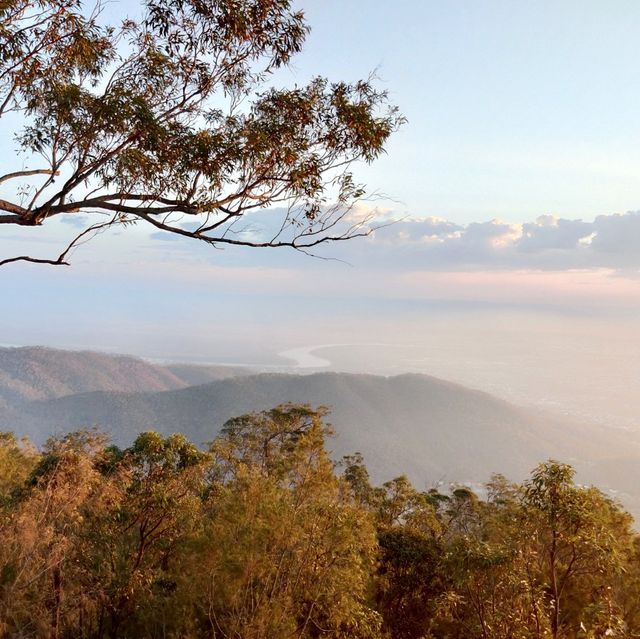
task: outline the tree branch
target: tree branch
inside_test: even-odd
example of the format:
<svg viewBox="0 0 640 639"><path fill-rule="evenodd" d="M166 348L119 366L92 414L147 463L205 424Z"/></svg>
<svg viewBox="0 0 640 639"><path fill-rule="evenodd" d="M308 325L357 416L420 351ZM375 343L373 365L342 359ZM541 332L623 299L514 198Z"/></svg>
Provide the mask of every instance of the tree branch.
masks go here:
<svg viewBox="0 0 640 639"><path fill-rule="evenodd" d="M0 176L0 183L16 178L21 177L27 177L35 175L59 175L59 171L55 171L48 169L39 169L35 170L18 171L10 173Z"/></svg>
<svg viewBox="0 0 640 639"><path fill-rule="evenodd" d="M28 226L32 225L30 221L24 217L20 215L0 215L0 224L11 224Z"/></svg>
<svg viewBox="0 0 640 639"><path fill-rule="evenodd" d="M70 264L63 259L58 258L54 260L52 259L48 259L34 258L30 256L18 256L16 257L8 258L0 261L0 266L15 262L22 261L41 264L58 265L68 265Z"/></svg>
<svg viewBox="0 0 640 639"><path fill-rule="evenodd" d="M117 218L115 217L107 222L92 225L80 233L71 241L60 255L56 259L36 258L29 256L19 256L0 260L0 267L7 264L21 261L41 264L56 265L63 265L68 266L67 257L71 250L79 245L81 239L92 233L94 234L111 226L115 223Z"/></svg>
<svg viewBox="0 0 640 639"><path fill-rule="evenodd" d="M15 214L11 216L0 216L0 220L2 223L6 223L27 224L28 222L25 216L27 215L28 211L22 207L6 200L0 199L0 210ZM22 222L12 219L16 217L24 220ZM8 218L4 220L1 218Z"/></svg>
<svg viewBox="0 0 640 639"><path fill-rule="evenodd" d="M275 89L266 77L300 51L308 30L302 12L293 10L289 1L263 4L260 0L249 0L245 3L216 2L204 13L194 0L166 4L173 10L156 10L148 2L143 16L116 27L99 23L100 0L92 13L79 10L77 2L45 3L34 8L28 0L17 0L0 20L0 47L8 50L0 68L0 111L11 108L23 113L27 124L17 139L20 149L30 154L29 164L49 168L17 170L0 175L0 184L27 178L27 189L17 189L0 202L0 225L39 226L56 216L83 212L107 215L108 223L87 227L56 260L21 255L1 261L0 265L20 261L62 265L73 248L103 227L142 220L161 230L215 245L302 249L370 234L367 222L354 223L348 219L349 203L360 198L363 190L345 169L354 161L371 161L384 151L384 142L404 120L369 80L348 84L316 78L303 87ZM276 234L266 229L260 236L240 232L234 222L255 211L277 217ZM220 21L244 25L242 36L220 28ZM190 231L180 227L180 214L196 220ZM281 205L290 208L283 220L279 219ZM247 109L239 108L243 99L251 101Z"/></svg>

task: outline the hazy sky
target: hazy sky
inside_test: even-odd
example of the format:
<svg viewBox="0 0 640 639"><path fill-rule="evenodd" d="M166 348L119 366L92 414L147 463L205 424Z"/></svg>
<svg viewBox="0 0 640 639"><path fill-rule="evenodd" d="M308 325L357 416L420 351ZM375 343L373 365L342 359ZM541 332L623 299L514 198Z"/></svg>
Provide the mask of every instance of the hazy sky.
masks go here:
<svg viewBox="0 0 640 639"><path fill-rule="evenodd" d="M494 1L438 1L408 0L393 4L380 0L331 0L305 5L313 30L304 56L297 62L298 74L304 78L318 71L334 76L360 77L376 67L381 78L410 121L389 147L389 157L370 172L381 189L401 199L411 213L443 216L460 223L498 218L520 223L544 214L585 218L637 208L640 197L640 121L638 114L640 83L636 39L640 28L640 5L632 0Z"/></svg>
<svg viewBox="0 0 640 639"><path fill-rule="evenodd" d="M269 363L279 350L314 344L363 342L423 343L436 318L465 318L469 340L493 340L484 357L501 352L500 332L487 333L487 327L508 324L512 342L543 343L560 353L570 334L576 349L587 343L603 355L608 352L607 333L625 336L618 348L638 343L634 324L640 313L640 215L640 156L640 65L637 52L640 6L637 1L435 1L329 0L300 3L312 28L304 53L274 80L281 84L302 83L317 74L354 81L374 71L409 121L388 145L388 154L370 167L358 167L356 174L390 199L378 203L380 220L403 220L367 239L325 251L344 262L317 261L291 252L217 250L138 229L109 233L76 251L71 269L16 265L0 269L0 343L98 347L152 356ZM0 228L0 255L29 252L50 257L74 226L57 222L27 233L11 228ZM554 317L554 330L548 325L532 339L539 317ZM640 371L629 364L624 374L640 381ZM4 128L0 128L3 149L13 145ZM122 16L121 3L113 2L107 11ZM5 153L0 168L9 168L14 157ZM457 352L461 369L465 353Z"/></svg>

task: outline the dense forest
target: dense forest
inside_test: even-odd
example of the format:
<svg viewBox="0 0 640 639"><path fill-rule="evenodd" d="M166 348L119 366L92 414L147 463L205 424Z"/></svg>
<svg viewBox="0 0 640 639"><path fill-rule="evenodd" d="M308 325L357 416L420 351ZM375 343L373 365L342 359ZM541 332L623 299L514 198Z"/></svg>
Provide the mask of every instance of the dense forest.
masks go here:
<svg viewBox="0 0 640 639"><path fill-rule="evenodd" d="M495 475L480 496L463 486L420 490L403 477L372 487L362 457L357 453L334 464L324 445L332 433L324 410L288 404L269 411L233 418L205 451L178 435L141 434L129 448L118 448L96 431L79 432L50 440L41 451L8 433L0 435L0 637L105 638L209 637L247 639L313 638L474 639L640 637L640 539L633 530L632 518L598 489L575 484L572 467L552 460L539 465L521 486Z"/></svg>

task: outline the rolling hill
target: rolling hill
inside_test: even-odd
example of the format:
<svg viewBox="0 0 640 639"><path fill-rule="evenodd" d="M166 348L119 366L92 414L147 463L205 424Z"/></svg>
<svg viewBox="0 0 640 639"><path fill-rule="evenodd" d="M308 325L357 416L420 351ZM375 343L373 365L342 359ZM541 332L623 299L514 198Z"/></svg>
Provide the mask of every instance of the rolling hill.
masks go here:
<svg viewBox="0 0 640 639"><path fill-rule="evenodd" d="M231 376L247 374L248 370L236 367L174 365L164 366L150 363L141 359L124 355L113 355L89 351L68 351L35 346L37 347L0 347L0 407L12 406L26 401L49 399L77 393L95 391L124 391L131 392L158 391L181 388Z"/></svg>
<svg viewBox="0 0 640 639"><path fill-rule="evenodd" d="M141 430L156 430L164 434L182 432L201 445L213 439L228 418L247 412L267 409L286 402L328 406L337 437L328 443L335 457L361 451L375 481L382 481L404 472L420 487L442 482L483 482L495 471L520 480L539 462L552 457L575 465L580 480L618 491L627 507L640 514L640 443L637 433L618 431L517 407L485 393L424 375L407 374L394 377L339 373L318 373L305 375L251 374L245 369L180 365L162 366L131 357L36 348L0 349L0 431L9 430L42 443L51 435L96 425L121 445L128 445Z"/></svg>
<svg viewBox="0 0 640 639"><path fill-rule="evenodd" d="M388 378L366 375L320 373L308 375L265 374L219 380L203 385L153 393L92 392L30 402L0 411L0 430L12 430L41 442L50 434L96 425L110 434L118 444L128 444L140 430L156 430L164 434L179 431L201 444L212 440L227 418L249 411L266 409L287 401L329 406L332 410L330 419L338 435L330 444L336 457L356 451L362 452L377 481L403 472L421 484L443 481L482 481L495 471L516 479L521 478L539 461L552 457L573 463L582 471L611 464L615 458L640 458L640 448L611 431L521 409L484 393L423 375L404 375Z"/></svg>

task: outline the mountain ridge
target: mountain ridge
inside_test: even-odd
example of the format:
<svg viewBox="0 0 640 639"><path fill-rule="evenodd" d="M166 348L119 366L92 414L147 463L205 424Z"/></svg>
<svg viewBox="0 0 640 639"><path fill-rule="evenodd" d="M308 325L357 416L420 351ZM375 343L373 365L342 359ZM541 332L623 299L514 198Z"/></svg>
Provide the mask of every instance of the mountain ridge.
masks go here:
<svg viewBox="0 0 640 639"><path fill-rule="evenodd" d="M244 368L223 366L161 365L131 355L112 354L89 350L65 350L39 346L17 346L13 347L0 347L0 406L6 407L28 401L54 398L84 392L103 390L142 392L184 388L196 382L205 382L229 376L237 376L248 373Z"/></svg>
<svg viewBox="0 0 640 639"><path fill-rule="evenodd" d="M420 466L430 478L439 477L446 471L464 480L477 478L489 468L512 476L525 474L525 467L550 456L595 460L612 458L614 452L628 452L628 446L616 445L616 434L590 425L579 425L554 417L536 415L486 393L433 377L413 373L390 377L362 374L325 372L302 375L266 373L215 381L202 385L156 392L126 393L114 391L85 392L52 399L27 402L14 411L0 411L0 428L7 429L12 423L15 429L42 442L43 428L50 433L97 425L111 435L117 443L126 444L141 430L157 430L165 435L179 430L201 445L212 439L228 418L242 413L267 409L279 404L289 402L328 406L332 412L328 418L339 434L334 447L340 455L358 450L364 453L376 474L381 475L384 467L409 468L409 474L420 474Z"/></svg>
<svg viewBox="0 0 640 639"><path fill-rule="evenodd" d="M36 363L49 368L44 380L54 377L61 368L72 373L85 370L87 366L99 368L75 386L59 378L59 386L49 385L35 389L40 395L35 399L23 394L13 401L0 374L0 398L6 398L0 410L0 431L9 430L43 444L48 436L95 426L108 433L118 445L128 445L141 430L156 430L162 434L182 432L200 446L213 439L227 419L248 412L263 410L288 402L327 406L331 411L327 420L333 424L338 436L329 443L335 458L358 451L363 454L375 481L383 481L404 472L418 485L431 485L440 481L481 482L497 471L515 480L523 479L536 464L551 457L574 464L581 480L616 489L640 505L637 493L640 446L637 434L620 432L597 425L519 407L485 392L427 375L411 373L388 377L367 374L327 372L300 375L276 373L249 374L248 370L219 369L176 364L165 367L129 357L35 348ZM0 372L7 374L6 349L0 349ZM196 386L187 383L217 375L225 376ZM104 389L73 392L73 388L84 388L101 384ZM36 373L26 381L36 382L40 379ZM132 380L126 378L140 371L141 375ZM34 357L27 349L22 355ZM634 508L626 496L627 507Z"/></svg>

